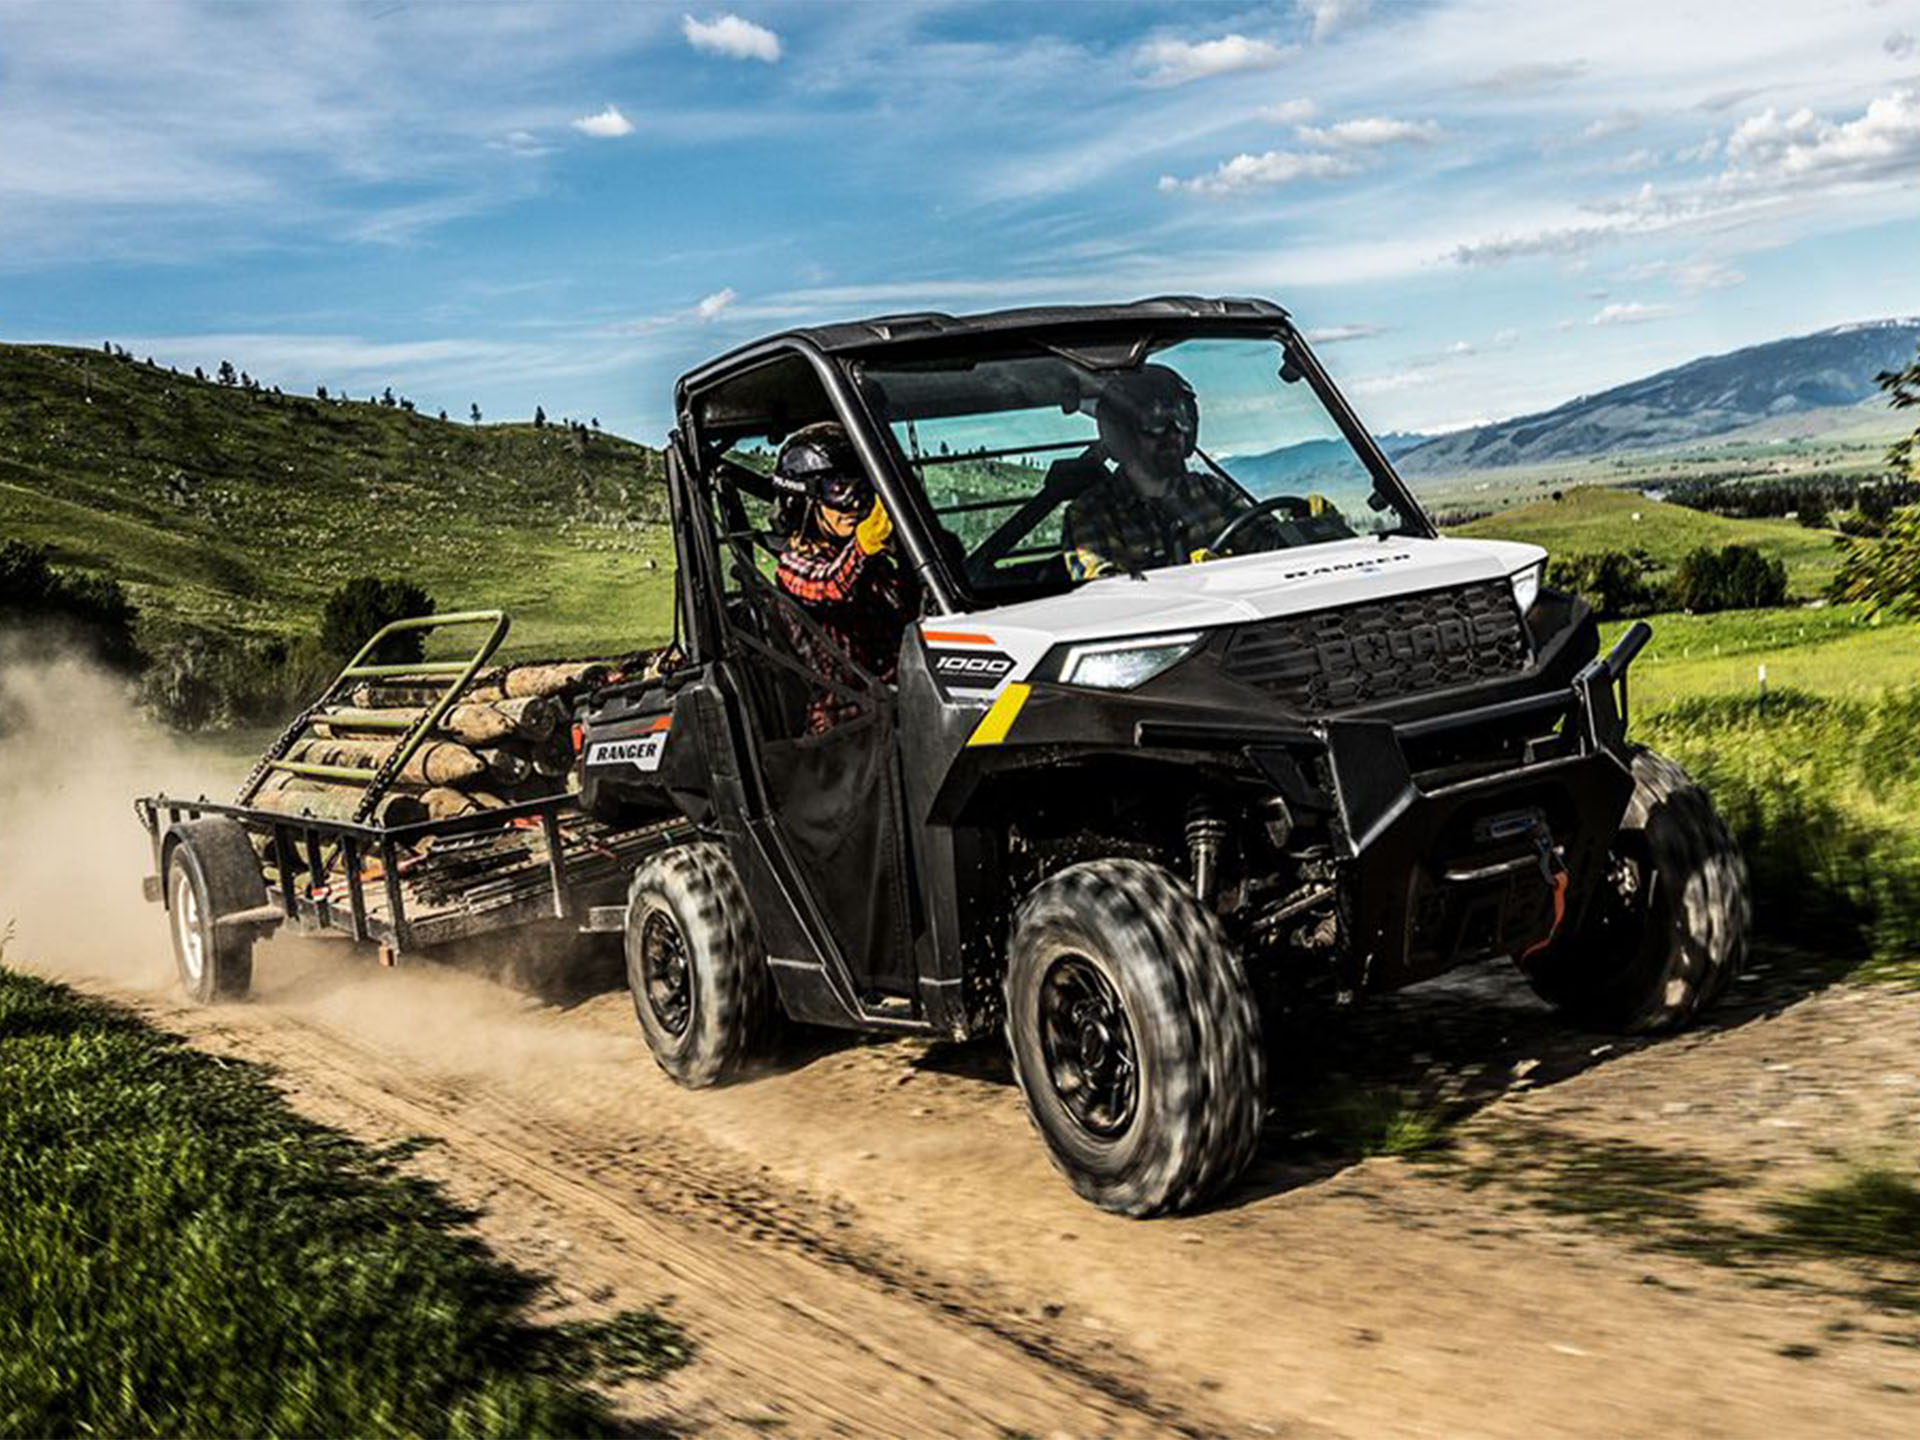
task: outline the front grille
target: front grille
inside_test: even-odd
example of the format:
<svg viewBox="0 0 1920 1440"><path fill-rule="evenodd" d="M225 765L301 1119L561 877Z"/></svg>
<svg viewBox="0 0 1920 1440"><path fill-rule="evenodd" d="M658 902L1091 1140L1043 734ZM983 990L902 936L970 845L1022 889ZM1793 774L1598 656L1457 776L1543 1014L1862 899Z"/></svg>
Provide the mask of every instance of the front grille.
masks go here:
<svg viewBox="0 0 1920 1440"><path fill-rule="evenodd" d="M1398 699L1518 673L1526 667L1530 653L1524 626L1507 581L1490 581L1259 622L1236 628L1227 642L1223 664L1230 677L1264 690L1302 712L1319 714Z"/></svg>

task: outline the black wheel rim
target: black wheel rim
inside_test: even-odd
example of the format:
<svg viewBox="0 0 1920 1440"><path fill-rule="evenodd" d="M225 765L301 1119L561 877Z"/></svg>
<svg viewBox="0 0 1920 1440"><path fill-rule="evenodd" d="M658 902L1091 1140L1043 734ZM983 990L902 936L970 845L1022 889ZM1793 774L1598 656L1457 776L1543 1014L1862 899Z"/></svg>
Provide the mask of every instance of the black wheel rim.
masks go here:
<svg viewBox="0 0 1920 1440"><path fill-rule="evenodd" d="M1039 996L1041 1041L1048 1079L1057 1098L1076 1124L1097 1138L1110 1139L1124 1133L1133 1120L1138 1092L1138 1059L1134 1035L1119 997L1104 975L1085 957L1070 954L1055 961L1046 974Z"/></svg>
<svg viewBox="0 0 1920 1440"><path fill-rule="evenodd" d="M643 988L648 1006L657 1021L666 1032L677 1037L684 1034L691 1020L692 1004L689 967L684 939L671 917L661 911L653 911L644 920L641 936L641 964Z"/></svg>

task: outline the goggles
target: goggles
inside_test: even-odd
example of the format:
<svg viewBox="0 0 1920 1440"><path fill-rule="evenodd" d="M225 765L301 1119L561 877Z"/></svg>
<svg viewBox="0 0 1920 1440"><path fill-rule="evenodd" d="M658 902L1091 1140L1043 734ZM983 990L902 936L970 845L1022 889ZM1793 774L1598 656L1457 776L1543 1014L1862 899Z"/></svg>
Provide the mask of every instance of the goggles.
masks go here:
<svg viewBox="0 0 1920 1440"><path fill-rule="evenodd" d="M871 505L874 493L872 486L866 475L826 474L812 478L819 502L826 508L844 512L866 511Z"/></svg>
<svg viewBox="0 0 1920 1440"><path fill-rule="evenodd" d="M1135 429L1143 436L1156 439L1176 434L1185 440L1196 436L1198 423L1197 407L1191 396L1182 396L1177 399L1152 401L1143 407L1130 411Z"/></svg>

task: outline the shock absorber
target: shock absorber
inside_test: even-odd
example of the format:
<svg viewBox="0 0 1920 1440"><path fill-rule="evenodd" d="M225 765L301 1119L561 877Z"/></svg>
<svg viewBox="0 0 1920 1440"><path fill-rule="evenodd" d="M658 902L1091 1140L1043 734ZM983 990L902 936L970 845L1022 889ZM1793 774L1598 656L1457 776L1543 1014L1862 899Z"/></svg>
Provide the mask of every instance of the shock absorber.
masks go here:
<svg viewBox="0 0 1920 1440"><path fill-rule="evenodd" d="M1218 884L1221 854L1228 834L1227 822L1218 812L1209 796L1196 796L1188 805L1185 833L1189 854L1192 884L1197 897L1204 903L1212 903Z"/></svg>

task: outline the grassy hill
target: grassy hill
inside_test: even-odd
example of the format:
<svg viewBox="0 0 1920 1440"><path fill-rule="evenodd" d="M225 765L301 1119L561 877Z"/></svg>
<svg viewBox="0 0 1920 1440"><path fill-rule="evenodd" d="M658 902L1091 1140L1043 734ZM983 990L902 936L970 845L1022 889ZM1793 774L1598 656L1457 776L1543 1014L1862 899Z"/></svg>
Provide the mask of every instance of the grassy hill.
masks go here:
<svg viewBox="0 0 1920 1440"><path fill-rule="evenodd" d="M660 452L608 435L521 424L471 426L367 402L343 403L226 386L96 352L62 347L0 345L0 535L48 546L57 562L121 579L156 633L182 628L261 636L311 633L326 593L357 573L399 574L421 583L445 610L501 604L516 616L510 646L521 653L626 649L657 638L670 626L672 558Z"/></svg>
<svg viewBox="0 0 1920 1440"><path fill-rule="evenodd" d="M1544 546L1554 555L1642 549L1669 570L1697 546L1751 545L1786 562L1792 595L1812 599L1821 593L1839 565L1832 531L1806 528L1793 521L1769 519L1733 519L1654 500L1628 490L1588 486L1565 491L1562 500L1545 499L1513 508L1457 527L1454 533L1475 537L1526 541Z"/></svg>

